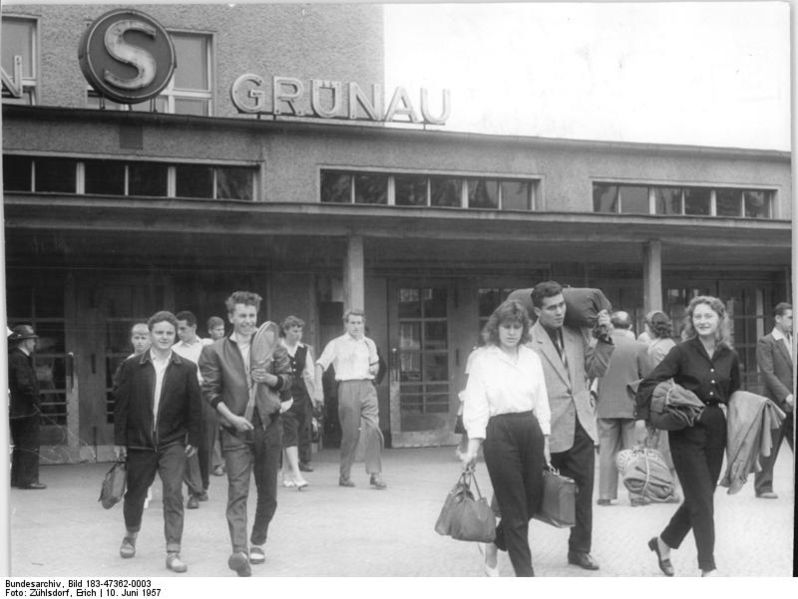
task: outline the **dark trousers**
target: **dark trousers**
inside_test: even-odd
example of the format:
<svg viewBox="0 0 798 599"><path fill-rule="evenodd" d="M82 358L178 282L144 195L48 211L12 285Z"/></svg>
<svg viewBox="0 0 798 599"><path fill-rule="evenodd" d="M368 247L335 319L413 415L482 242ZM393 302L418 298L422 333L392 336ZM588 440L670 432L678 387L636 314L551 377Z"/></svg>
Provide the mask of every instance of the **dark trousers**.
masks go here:
<svg viewBox="0 0 798 599"><path fill-rule="evenodd" d="M141 528L143 509L148 489L153 482L157 471L161 479L163 487L163 504L164 530L167 552L180 552L184 518L182 484L186 463L185 446L181 443L156 450L128 450L127 459L126 493L124 497L123 510L126 529L130 532L138 532Z"/></svg>
<svg viewBox="0 0 798 599"><path fill-rule="evenodd" d="M574 479L576 486L575 515L575 526L571 528L568 547L570 552L578 552L589 553L592 545L592 499L594 484L595 454L594 443L576 418L573 446L565 452L551 453L551 463L562 475Z"/></svg>
<svg viewBox="0 0 798 599"><path fill-rule="evenodd" d="M538 422L532 411L520 413L499 415L491 418L488 423L483 449L485 460L495 495L501 514L501 519L496 531L495 543L499 549L508 551L516 576L534 576L528 537L528 522L540 507L544 461L543 449L544 439Z"/></svg>
<svg viewBox="0 0 798 599"><path fill-rule="evenodd" d="M773 443L770 457L760 459L762 470L755 474L755 481L754 485L756 494L773 491L773 470L783 440L785 437L792 452L794 451L793 424L793 412L787 412L786 417L779 429L772 431L772 439Z"/></svg>
<svg viewBox="0 0 798 599"><path fill-rule="evenodd" d="M11 474L11 487L25 487L33 483L39 483L39 441L40 415L37 413L33 415L10 419L10 433L14 447L12 455Z"/></svg>
<svg viewBox="0 0 798 599"><path fill-rule="evenodd" d="M300 464L305 465L309 465L312 458L312 429L313 407L311 400L308 397L305 401L305 409L303 413L303 419L299 422L298 439L298 454Z"/></svg>
<svg viewBox="0 0 798 599"><path fill-rule="evenodd" d="M676 472L684 492L684 500L660 536L663 542L671 548L678 548L692 527L698 554L698 566L702 571L715 570L714 549L715 539L714 516L714 493L721 471L726 443L726 420L719 406L710 406L705 409L695 426L679 431L670 431L669 438L671 452Z"/></svg>
<svg viewBox="0 0 798 599"><path fill-rule="evenodd" d="M261 545L266 542L269 525L276 510L277 479L282 449L282 424L280 418L269 419L269 423L264 430L257 412L253 422L254 430L244 434L233 435L226 429L222 430L222 449L225 460L228 480L228 500L226 514L233 552L248 552L247 533L247 504L251 476L254 475L257 492L255 517L249 541L254 545Z"/></svg>

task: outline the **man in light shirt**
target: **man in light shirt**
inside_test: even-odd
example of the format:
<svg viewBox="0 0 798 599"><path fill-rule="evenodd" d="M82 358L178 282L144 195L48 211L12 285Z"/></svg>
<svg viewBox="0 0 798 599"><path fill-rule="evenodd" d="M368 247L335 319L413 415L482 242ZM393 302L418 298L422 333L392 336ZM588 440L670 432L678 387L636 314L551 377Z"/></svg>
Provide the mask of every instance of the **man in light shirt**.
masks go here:
<svg viewBox="0 0 798 599"><path fill-rule="evenodd" d="M115 452L118 458L127 462L127 488L123 508L126 531L120 549L120 557L134 558L147 491L158 471L163 485L163 509L166 544L166 567L174 572L183 573L188 569L180 557L184 515L181 488L187 458L195 454L201 431L201 402L195 364L179 356L171 349L176 336L177 320L171 312L161 311L153 315L147 322L152 344L149 350L126 359L120 368L114 415Z"/></svg>
<svg viewBox="0 0 798 599"><path fill-rule="evenodd" d="M189 459L186 470L186 483L189 489L189 496L186 507L190 509L198 509L200 501L207 501L214 438L219 425L215 414L208 404L202 401L202 433L196 455ZM172 348L174 352L196 364L199 360L199 356L203 347L213 342L209 339L202 339L196 334L197 326L197 319L191 311L181 311L176 314L178 325L177 333L179 340ZM198 369L197 373L200 385L202 378Z"/></svg>
<svg viewBox="0 0 798 599"><path fill-rule="evenodd" d="M379 360L375 342L364 335L365 313L358 309L351 309L344 314L345 334L330 341L316 362L317 380L321 380L324 372L332 363L338 387L338 411L342 434L339 485L343 487L355 487L350 474L363 424L366 472L370 475L370 485L379 490L387 487L381 476L381 452L385 441L379 428L378 399L373 381L379 369Z"/></svg>
<svg viewBox="0 0 798 599"><path fill-rule="evenodd" d="M755 493L758 498L769 499L777 499L778 495L773 491L773 469L782 441L786 437L790 449L794 451L793 424L795 403L794 396L794 364L792 335L793 323L793 312L791 304L781 302L774 309L775 325L771 333L758 340L756 354L761 378L765 386L765 395L783 410L786 415L781 427L772 433L773 444L770 457L762 459L762 470L755 475Z"/></svg>

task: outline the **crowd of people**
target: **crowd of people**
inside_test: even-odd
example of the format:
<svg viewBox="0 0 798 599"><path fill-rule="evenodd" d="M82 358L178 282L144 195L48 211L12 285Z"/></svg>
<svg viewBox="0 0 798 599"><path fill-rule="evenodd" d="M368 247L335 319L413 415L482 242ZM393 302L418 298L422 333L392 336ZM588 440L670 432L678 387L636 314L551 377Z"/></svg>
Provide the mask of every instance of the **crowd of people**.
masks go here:
<svg viewBox="0 0 798 599"><path fill-rule="evenodd" d="M541 506L544 469L551 468L576 482L575 522L568 539L567 562L585 570L600 569L592 549L594 472L598 447L598 506L609 507L617 500L619 483L614 457L623 449L644 445L660 450L682 487L670 500L680 504L669 523L647 543L664 575L674 576L670 555L693 530L702 577L716 574L713 494L718 481L726 443L726 404L741 384L739 359L731 344L729 316L722 301L710 296L695 296L687 307L681 342L673 341L673 326L667 315L657 310L646 315L645 332L635 339L629 313L598 311L593 329L565 324L567 307L561 284L546 280L530 291L531 314L521 302L508 299L493 312L482 333L483 344L468 356L466 389L461 393L463 440L458 452L465 468L474 468L482 452L493 489L498 522L494 541L483 546L485 575L498 576L498 551L507 551L516 576L534 576L528 525ZM310 439L313 414L323 403L322 374L332 367L337 383L341 437L339 487L355 487L352 470L361 434L369 486L384 491L381 456L385 441L379 427L375 382L381 363L375 342L365 335L365 313L352 309L343 316L344 334L329 341L319 356L302 339L305 323L296 316L258 326L261 296L237 290L225 301L230 333L219 316L207 320L208 340L197 336L197 319L191 311L159 312L130 328L133 352L114 374L114 452L127 466L127 489L123 501L124 534L118 554L133 559L150 488L157 474L162 481L166 568L179 574L189 568L180 556L184 517L183 484L188 492L187 509L197 509L207 498L212 474L228 477L226 515L231 547L227 565L240 576L251 576L252 566L264 563L269 525L275 513L278 484L301 491L310 484L303 473L312 472ZM18 325L9 335L10 414L13 449L11 485L21 489L45 489L38 476L38 391L32 357L38 336L30 325ZM767 397L788 415L773 436L773 449L754 480L757 498L774 499L773 468L783 437L793 449L793 387L792 306L783 302L774 308L775 329L758 341L757 359ZM652 395L658 384L670 380L697 395L704 408L694 426L666 432L647 426ZM254 522L248 527L247 505L251 478L256 486Z"/></svg>

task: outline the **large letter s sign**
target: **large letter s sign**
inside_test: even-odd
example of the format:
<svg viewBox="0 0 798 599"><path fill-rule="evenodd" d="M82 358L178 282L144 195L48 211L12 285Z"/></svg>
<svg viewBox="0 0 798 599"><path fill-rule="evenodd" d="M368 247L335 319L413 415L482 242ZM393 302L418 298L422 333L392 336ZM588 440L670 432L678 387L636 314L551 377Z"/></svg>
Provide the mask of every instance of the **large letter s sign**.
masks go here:
<svg viewBox="0 0 798 599"><path fill-rule="evenodd" d="M137 75L132 78L124 79L105 69L103 75L106 81L119 88L131 90L140 89L151 84L156 77L156 62L153 56L147 51L124 41L124 34L128 31L133 30L141 32L154 39L157 34L155 27L141 21L132 20L121 20L111 25L105 33L104 39L106 49L110 55L121 62L128 64L137 69Z"/></svg>

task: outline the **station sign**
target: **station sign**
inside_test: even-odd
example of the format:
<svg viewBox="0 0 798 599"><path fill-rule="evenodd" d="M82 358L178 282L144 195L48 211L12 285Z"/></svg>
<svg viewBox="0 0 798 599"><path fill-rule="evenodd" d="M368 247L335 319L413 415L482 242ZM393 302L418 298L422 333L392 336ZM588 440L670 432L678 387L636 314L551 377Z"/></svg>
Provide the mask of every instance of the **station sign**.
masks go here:
<svg viewBox="0 0 798 599"><path fill-rule="evenodd" d="M382 122L401 122L417 124L444 125L451 112L450 92L446 89L442 90L440 100L432 108L428 91L421 87L417 105L404 87L395 87L386 105L387 96L380 85L372 85L369 94L358 83L313 79L306 83L296 77L274 76L269 82L259 75L249 73L239 76L230 87L231 100L239 112L248 114L354 120L364 120Z"/></svg>
<svg viewBox="0 0 798 599"><path fill-rule="evenodd" d="M156 20L142 12L131 9L117 9L107 12L98 18L86 29L79 42L78 55L80 67L86 79L99 95L120 103L131 104L141 103L157 96L170 82L176 66L175 48L169 34Z"/></svg>

